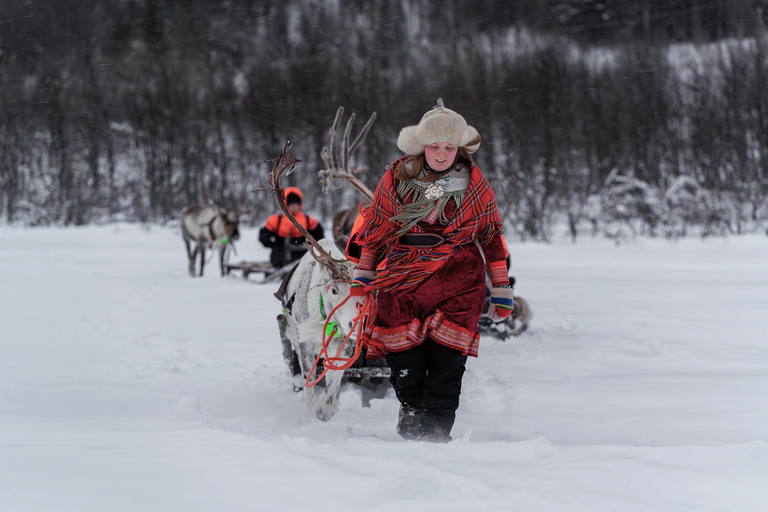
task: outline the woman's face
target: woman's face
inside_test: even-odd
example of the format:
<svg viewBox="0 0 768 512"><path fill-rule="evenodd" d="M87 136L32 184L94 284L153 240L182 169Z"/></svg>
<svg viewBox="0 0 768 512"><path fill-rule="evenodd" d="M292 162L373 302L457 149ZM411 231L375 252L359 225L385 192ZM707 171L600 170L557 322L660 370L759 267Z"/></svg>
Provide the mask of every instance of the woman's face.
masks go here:
<svg viewBox="0 0 768 512"><path fill-rule="evenodd" d="M435 142L426 146L424 151L426 160L429 167L436 171L442 172L450 168L455 160L458 149L457 146L449 142L442 141L440 142Z"/></svg>

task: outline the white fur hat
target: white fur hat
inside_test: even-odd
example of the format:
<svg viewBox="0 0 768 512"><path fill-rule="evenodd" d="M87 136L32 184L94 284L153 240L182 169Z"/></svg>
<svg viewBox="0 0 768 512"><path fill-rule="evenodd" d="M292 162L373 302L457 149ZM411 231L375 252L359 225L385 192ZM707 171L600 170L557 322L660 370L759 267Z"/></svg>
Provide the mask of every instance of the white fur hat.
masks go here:
<svg viewBox="0 0 768 512"><path fill-rule="evenodd" d="M423 153L425 146L440 141L447 141L464 148L470 154L475 152L479 147L479 141L468 146L468 144L479 137L477 130L466 123L465 119L457 113L444 107L437 107L424 114L418 125L405 127L400 131L397 142L398 148L406 154L411 155L417 155Z"/></svg>

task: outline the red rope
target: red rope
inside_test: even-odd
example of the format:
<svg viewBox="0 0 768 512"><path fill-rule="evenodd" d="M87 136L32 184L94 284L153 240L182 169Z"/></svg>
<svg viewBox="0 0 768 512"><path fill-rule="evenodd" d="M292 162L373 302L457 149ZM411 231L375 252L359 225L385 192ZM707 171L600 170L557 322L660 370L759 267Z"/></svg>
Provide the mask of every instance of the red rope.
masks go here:
<svg viewBox="0 0 768 512"><path fill-rule="evenodd" d="M365 325L365 321L371 317L375 308L373 295L369 291L362 306L358 306L358 315L354 318L352 327L339 348L335 356L331 357L328 355L327 350L336 333L335 328L326 339L327 326L334 313L350 299L351 295L347 296L340 304L335 307L327 317L324 324L323 333L323 342L322 347L309 373L305 384L307 388L315 386L326 374L330 370L342 371L352 366L359 357L362 351L363 344L362 339L362 333ZM348 358L341 357L341 353L349 340L350 336L357 331L355 342L355 351L352 357ZM320 375L315 380L311 380L321 359L324 359L323 365L324 369Z"/></svg>

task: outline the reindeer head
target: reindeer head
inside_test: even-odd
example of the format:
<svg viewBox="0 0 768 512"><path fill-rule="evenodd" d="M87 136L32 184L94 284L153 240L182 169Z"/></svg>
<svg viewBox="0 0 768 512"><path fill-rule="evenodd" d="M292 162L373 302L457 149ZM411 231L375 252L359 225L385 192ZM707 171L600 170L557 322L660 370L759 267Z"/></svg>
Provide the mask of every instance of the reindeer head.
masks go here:
<svg viewBox="0 0 768 512"><path fill-rule="evenodd" d="M325 276L321 292L322 304L324 317L336 310L331 319L332 324L339 328L338 335L343 337L352 330L353 321L358 313L355 300L350 300L342 306L336 309L349 295L355 265L348 261L337 264L337 274L335 274L327 267L320 265L319 269ZM343 255L332 241L328 239L322 239L318 243L323 246L332 257L343 258ZM329 327L333 328L330 323Z"/></svg>
<svg viewBox="0 0 768 512"><path fill-rule="evenodd" d="M225 213L221 216L224 221L224 228L226 235L229 239L234 241L239 240L240 236L239 231L239 213L237 212L230 211Z"/></svg>
<svg viewBox="0 0 768 512"><path fill-rule="evenodd" d="M237 210L226 210L220 207L217 207L218 212L223 222L224 226L225 237L232 241L239 240L240 236L239 229L239 220L242 213L244 202L244 196L241 196L240 202Z"/></svg>

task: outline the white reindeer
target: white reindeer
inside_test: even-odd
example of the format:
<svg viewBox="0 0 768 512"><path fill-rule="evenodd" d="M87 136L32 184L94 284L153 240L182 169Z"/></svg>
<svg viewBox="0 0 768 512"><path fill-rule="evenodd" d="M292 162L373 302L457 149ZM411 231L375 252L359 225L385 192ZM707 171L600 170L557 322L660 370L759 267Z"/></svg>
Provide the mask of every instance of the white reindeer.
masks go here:
<svg viewBox="0 0 768 512"><path fill-rule="evenodd" d="M287 278L281 290L283 313L277 316L285 360L294 375L294 390L303 389L305 402L320 420L327 421L338 411L339 394L344 370L329 370L323 379L325 386L308 387L306 382L315 380L317 373L311 373L323 348L326 320L329 316L328 332L337 331L326 349L327 356L335 357L350 330L358 313L356 298L351 298L332 315L333 310L349 295L354 266L351 262L337 262L335 271L313 258L314 248L310 248ZM342 260L343 256L332 240L325 238L317 242L333 259ZM349 358L354 354L355 339L351 336L339 355L344 358ZM316 365L322 371L322 362Z"/></svg>
<svg viewBox="0 0 768 512"><path fill-rule="evenodd" d="M200 255L199 277L203 275L206 248L219 252L219 262L222 276L226 275L226 262L232 242L239 239L239 218L242 207L242 202L238 211L228 211L213 205L208 206L197 204L189 206L182 212L181 223L182 234L185 244L189 262L189 272L191 276L195 276L195 266L197 255ZM195 244L194 251L190 245Z"/></svg>
<svg viewBox="0 0 768 512"><path fill-rule="evenodd" d="M353 326L353 321L357 314L357 299L351 298L344 302L348 298L355 266L345 258L334 242L329 239L315 240L295 218L286 204L284 190L280 184L281 175L291 173L298 162L289 152L291 143L287 141L270 174L270 184L283 214L293 223L306 239L309 251L286 276L276 296L283 302L283 312L278 318L284 358L296 377L301 376L302 381L294 383L295 389L303 388L305 401L319 419L327 422L338 410L339 392L344 370L329 369L324 376L324 387L305 385L316 380L312 372L318 362L319 357L323 352L325 339L330 337L324 333L326 324L334 334L325 350L326 356L349 358L354 354L355 340L351 336L346 346L341 346Z"/></svg>

